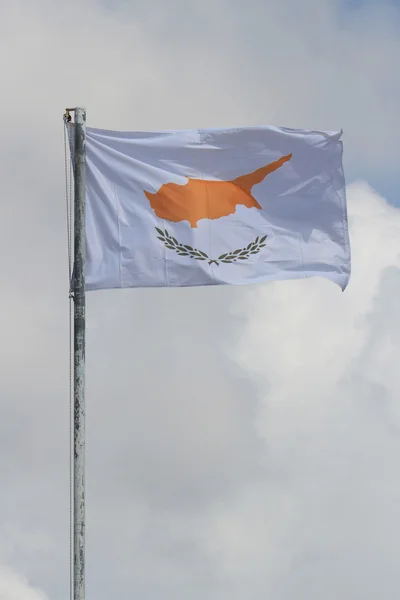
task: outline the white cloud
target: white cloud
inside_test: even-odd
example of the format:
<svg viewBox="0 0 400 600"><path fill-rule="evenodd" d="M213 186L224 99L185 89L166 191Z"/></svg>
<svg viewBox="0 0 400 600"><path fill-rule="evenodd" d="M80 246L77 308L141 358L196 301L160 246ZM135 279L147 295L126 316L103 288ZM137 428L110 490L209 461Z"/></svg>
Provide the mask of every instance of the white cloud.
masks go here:
<svg viewBox="0 0 400 600"><path fill-rule="evenodd" d="M291 598L295 589L298 598L362 598L391 597L396 587L395 556L400 549L396 536L400 515L397 499L400 493L400 485L390 474L396 472L396 460L400 447L400 412L397 401L400 394L400 377L397 366L400 343L400 321L395 299L400 294L400 211L393 208L361 182L350 187L349 198L353 253L353 280L344 295L322 280L276 284L254 291L242 310L251 315L248 330L241 343L241 363L265 381L265 393L260 395L264 405L260 415L259 428L265 440L266 460L273 483L251 495L242 514L250 530L260 518L247 560L252 565L263 556L267 565L271 552L276 560L280 553L284 559L283 572L266 567L267 579L274 582L274 598Z"/></svg>
<svg viewBox="0 0 400 600"><path fill-rule="evenodd" d="M178 293L154 297L146 295L151 322L140 323L142 313L127 319L132 294L113 295L115 318L98 328L94 342L100 350L92 360L101 376L92 379L92 443L97 449L96 465L92 454L93 480L97 479L94 523L99 523L91 546L102 564L120 565L126 581L125 589L147 590L155 598L162 588L166 598L173 598L179 590L190 590L191 598L261 598L267 596L287 600L296 592L298 599L336 598L373 600L379 595L390 597L397 580L398 535L400 486L394 476L400 444L399 408L400 379L397 368L400 326L396 300L400 290L400 211L388 204L362 181L349 188L354 274L346 293L326 281L282 282L239 291L234 306L215 290L204 290L203 303L194 291L186 294L183 304L177 303ZM255 382L239 390L210 341L203 347L204 318L209 319L216 340L239 325L230 353ZM158 378L150 378L140 369L158 356ZM99 319L112 295L92 303ZM98 547L104 537L118 544L113 552ZM140 340L141 352L138 365L132 349L132 339ZM105 523L112 509L113 519Z"/></svg>
<svg viewBox="0 0 400 600"><path fill-rule="evenodd" d="M4 567L0 567L0 600L47 600L47 596L42 592L32 587L25 578L9 569Z"/></svg>
<svg viewBox="0 0 400 600"><path fill-rule="evenodd" d="M289 282L245 289L149 290L89 294L88 301L87 487L87 597L131 597L233 600L272 597L277 600L333 598L390 598L396 593L399 528L397 474L399 381L396 360L399 350L399 212L361 181L348 188L354 272L346 293L325 281ZM91 126L143 129L263 123L345 129L345 162L354 171L384 178L397 169L399 40L394 30L397 17L382 2L378 11L359 11L356 18L340 22L333 0L254 2L203 0L117 4L15 0L0 7L3 126L0 153L1 218L0 222L2 347L1 354L0 429L2 486L7 492L0 497L0 560L30 575L51 597L68 598L68 446L67 297L61 113L67 104L86 104Z"/></svg>

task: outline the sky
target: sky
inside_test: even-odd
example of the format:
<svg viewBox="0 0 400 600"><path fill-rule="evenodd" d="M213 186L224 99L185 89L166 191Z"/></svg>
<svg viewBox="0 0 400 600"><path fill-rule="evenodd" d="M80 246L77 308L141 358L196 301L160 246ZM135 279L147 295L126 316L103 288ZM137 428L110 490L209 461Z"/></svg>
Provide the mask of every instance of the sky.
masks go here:
<svg viewBox="0 0 400 600"><path fill-rule="evenodd" d="M400 207L398 164L400 81L400 9L398 1L288 0L150 0L145 1L80 0L14 0L0 6L0 59L2 78L2 143L0 147L1 253L0 468L0 600L67 600L69 596L69 494L68 295L62 115L66 106L85 105L90 127L137 130L264 125L333 130L342 128L353 266L351 282L345 292L325 280L290 281L238 288L211 288L90 292L87 299L87 597L101 600L118 599L261 600L393 600L399 592L400 488L397 459L400 449L400 320L397 301L400 293Z"/></svg>

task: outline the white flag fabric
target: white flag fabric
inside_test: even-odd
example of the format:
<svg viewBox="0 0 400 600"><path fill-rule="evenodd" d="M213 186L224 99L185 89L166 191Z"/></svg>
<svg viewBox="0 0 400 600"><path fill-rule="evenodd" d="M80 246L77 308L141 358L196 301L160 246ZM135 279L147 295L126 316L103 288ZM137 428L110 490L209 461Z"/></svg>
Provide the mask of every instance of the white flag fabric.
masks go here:
<svg viewBox="0 0 400 600"><path fill-rule="evenodd" d="M263 281L318 276L327 278L345 289L350 275L350 255L345 186L342 164L341 132L325 132L269 127L149 132L120 132L87 128L86 136L86 290L113 288L250 284Z"/></svg>

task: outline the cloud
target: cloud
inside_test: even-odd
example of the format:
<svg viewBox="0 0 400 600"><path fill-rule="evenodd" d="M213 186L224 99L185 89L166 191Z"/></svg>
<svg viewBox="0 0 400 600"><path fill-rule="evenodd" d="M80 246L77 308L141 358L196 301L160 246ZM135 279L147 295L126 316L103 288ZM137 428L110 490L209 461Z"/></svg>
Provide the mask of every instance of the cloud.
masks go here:
<svg viewBox="0 0 400 600"><path fill-rule="evenodd" d="M113 297L109 321L94 328L92 358L90 392L92 464L93 524L91 550L100 563L122 571L126 589L144 591L155 599L162 589L166 599L183 590L196 598L272 597L285 600L297 593L297 598L376 598L380 591L388 596L396 586L398 543L392 531L400 516L396 499L400 491L394 474L400 444L398 399L400 380L396 367L400 330L396 304L400 283L400 213L362 181L349 187L349 212L352 232L353 278L345 294L325 280L279 283L239 290L236 298L223 295L229 290L184 291L185 301L179 304L175 292L156 297L146 293L135 307L136 316L127 317L134 297L126 292L91 296L92 310L98 320ZM237 368L221 359L222 351L200 337L207 320L217 339L225 340L227 353L237 362ZM156 360L157 376L149 378L142 365ZM153 318L143 323L140 302L144 302ZM252 378L240 388L236 384L244 372ZM115 540L112 552L102 543L103 539ZM141 345L140 360L134 350L133 339ZM112 586L106 574L101 586Z"/></svg>
<svg viewBox="0 0 400 600"><path fill-rule="evenodd" d="M393 558L399 549L391 529L400 517L396 501L400 488L390 474L396 470L395 461L400 445L400 414L397 401L400 391L400 379L396 365L399 346L400 319L394 300L400 291L400 253L398 245L400 230L400 211L390 206L363 182L349 187L349 200L353 254L353 279L345 294L335 292L323 281L308 281L269 286L252 293L244 308L251 316L248 329L242 341L240 363L264 379L266 392L261 397L263 404L258 425L265 439L266 460L273 483L250 497L260 511L252 510L250 501L246 508L246 515L261 515L261 505L265 502L264 519L256 532L261 548L248 557L249 564L263 556L267 565L269 552L283 558L282 573L273 568L267 579L275 582L270 594L277 598L290 598L296 592L298 598L342 598L390 596L395 588L396 571ZM278 526L268 516L276 512L276 505L283 512Z"/></svg>
<svg viewBox="0 0 400 600"><path fill-rule="evenodd" d="M300 4L294 0L267 3L256 0L245 8L241 2L233 1L152 2L139 8L137 3L111 3L108 8L93 1L85 2L85 15L80 13L81 4L72 0L68 5L40 0L33 2L18 0L3 8L2 45L12 54L12 68L6 68L4 86L9 128L17 121L16 141L24 129L35 131L36 141L51 143L47 134L50 126L54 132L65 104L83 103L87 105L89 123L100 127L161 128L273 123L291 126L331 129L345 128L346 160L353 170L364 168L393 173L396 163L396 142L399 132L396 114L400 91L395 75L400 42L396 33L398 11L385 2L377 9L373 5L355 13L340 11L340 4L332 0L309 0ZM26 110L26 89L29 93L30 111Z"/></svg>
<svg viewBox="0 0 400 600"><path fill-rule="evenodd" d="M254 599L355 598L391 597L397 588L398 488L396 482L398 446L398 356L399 212L362 181L348 187L353 259L353 278L345 293L325 281L285 282L246 289L142 290L88 294L87 409L87 596L166 598ZM68 598L68 459L67 278L61 113L67 104L86 104L90 125L109 128L147 129L269 123L303 127L343 128L347 177L393 179L397 168L398 108L396 13L386 5L346 15L328 0L266 2L208 1L129 3L68 2L13 0L0 8L3 126L0 152L1 190L0 250L2 255L0 312L2 329L0 407L0 459L2 475L0 561L38 581L49 597Z"/></svg>
<svg viewBox="0 0 400 600"><path fill-rule="evenodd" d="M108 478L98 479L94 522L103 522L91 544L101 564L121 565L126 590L137 589L155 598L163 590L164 597L173 598L178 591L190 593L192 598L260 598L269 596L283 600L296 596L301 599L389 597L396 588L397 574L398 536L393 534L400 517L397 499L400 489L394 475L400 444L398 399L400 386L397 363L400 326L396 302L400 284L400 255L397 242L400 232L400 211L388 204L363 181L349 187L349 210L351 222L354 272L352 282L345 294L326 281L283 282L247 289L237 297L228 319L238 327L230 353L239 362L237 367L252 375L253 388L243 388L241 411L231 388L214 387L218 377L214 371L204 378L200 395L181 392L169 395L166 412L159 381L131 371L132 389L128 389L129 367L135 369L126 339L131 338L131 329L115 331L116 321L98 329L103 337L101 356L110 361L109 346L115 348L110 371L119 382L110 413L104 414L115 383L102 378L97 385L107 387L104 401L98 391L97 418L97 447L107 444L98 458L98 469L108 473ZM161 327L163 332L157 355L165 359L164 344L170 347L161 383L173 389L177 371L168 366L177 359L183 386L187 385L187 349L194 350L194 364L222 364L213 353L210 362L196 350L203 315L194 293L187 295L183 314L172 298L163 308L171 324L165 329L165 316L153 310L153 323L147 328L147 345L155 347ZM101 536L119 541L113 551L99 549ZM176 345L169 340L180 318L183 333ZM212 292L214 315L223 316L219 295ZM118 314L132 297L128 294L113 307ZM145 340L137 317L134 329L139 340ZM185 318L185 314L199 314L199 324ZM242 429L231 426L240 414ZM118 349L111 341L113 335L123 343ZM243 466L253 464L253 472L243 472ZM123 412L128 424L121 424L119 416ZM210 316L210 305L199 303ZM146 433L141 437L135 418ZM110 509L114 518L106 522Z"/></svg>
<svg viewBox="0 0 400 600"><path fill-rule="evenodd" d="M26 579L11 570L4 567L0 567L0 600L47 600L47 596L42 592L30 586Z"/></svg>

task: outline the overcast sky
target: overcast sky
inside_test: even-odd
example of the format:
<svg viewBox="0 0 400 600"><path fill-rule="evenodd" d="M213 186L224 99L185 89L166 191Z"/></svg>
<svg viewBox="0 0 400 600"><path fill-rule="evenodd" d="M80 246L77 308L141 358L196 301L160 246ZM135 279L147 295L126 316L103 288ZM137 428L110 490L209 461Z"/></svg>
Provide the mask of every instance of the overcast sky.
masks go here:
<svg viewBox="0 0 400 600"><path fill-rule="evenodd" d="M87 378L87 597L100 600L141 598L147 600L395 600L400 586L400 485L398 459L400 451L400 198L399 194L400 8L399 0L120 0L13 0L0 5L0 46L2 122L0 152L1 228L0 465L0 600L68 600L69 544L68 298L62 113L66 106L85 105L90 127L138 130L270 124L343 131L353 265L353 277L345 293L326 280L280 282L242 288L225 288L109 291L88 293Z"/></svg>

